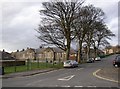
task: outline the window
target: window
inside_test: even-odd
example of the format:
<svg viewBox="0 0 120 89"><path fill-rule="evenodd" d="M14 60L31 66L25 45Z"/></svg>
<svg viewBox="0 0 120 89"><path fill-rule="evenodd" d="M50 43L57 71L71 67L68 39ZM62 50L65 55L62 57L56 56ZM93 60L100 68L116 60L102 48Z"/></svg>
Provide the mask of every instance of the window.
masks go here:
<svg viewBox="0 0 120 89"><path fill-rule="evenodd" d="M117 56L117 61L119 61L120 63L120 56Z"/></svg>

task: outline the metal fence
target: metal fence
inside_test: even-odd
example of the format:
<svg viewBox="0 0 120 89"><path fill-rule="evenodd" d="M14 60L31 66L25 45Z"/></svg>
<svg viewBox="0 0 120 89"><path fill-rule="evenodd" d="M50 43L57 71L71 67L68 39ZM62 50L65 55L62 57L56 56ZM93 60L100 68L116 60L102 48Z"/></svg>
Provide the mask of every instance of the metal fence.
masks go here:
<svg viewBox="0 0 120 89"><path fill-rule="evenodd" d="M25 61L25 65L17 65L15 61L15 65L11 66L6 66L2 68L4 69L0 71L4 71L3 74L6 73L4 74L10 73L19 72L33 70L41 69L52 68L58 68L62 67L62 63L63 64L60 60L56 61L51 61L47 59L43 60L38 60L40 59L35 60L27 59Z"/></svg>

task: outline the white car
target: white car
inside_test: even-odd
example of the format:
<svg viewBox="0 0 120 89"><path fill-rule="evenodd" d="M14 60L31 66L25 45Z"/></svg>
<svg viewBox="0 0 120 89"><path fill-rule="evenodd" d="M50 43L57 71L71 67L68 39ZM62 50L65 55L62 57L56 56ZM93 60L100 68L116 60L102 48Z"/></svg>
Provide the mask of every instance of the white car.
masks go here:
<svg viewBox="0 0 120 89"><path fill-rule="evenodd" d="M94 62L94 58L89 58L88 60L87 58L87 63L93 63Z"/></svg>
<svg viewBox="0 0 120 89"><path fill-rule="evenodd" d="M78 62L74 60L69 60L65 61L63 66L64 68L67 67L78 67Z"/></svg>
<svg viewBox="0 0 120 89"><path fill-rule="evenodd" d="M96 57L95 60L96 61L101 61L101 58L100 57Z"/></svg>

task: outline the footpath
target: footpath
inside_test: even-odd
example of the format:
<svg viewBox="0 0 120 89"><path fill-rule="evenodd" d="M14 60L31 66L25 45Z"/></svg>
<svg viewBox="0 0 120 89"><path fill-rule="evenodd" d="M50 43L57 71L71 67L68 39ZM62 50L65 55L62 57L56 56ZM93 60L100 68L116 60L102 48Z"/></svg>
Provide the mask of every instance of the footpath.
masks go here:
<svg viewBox="0 0 120 89"><path fill-rule="evenodd" d="M29 76L37 74L49 72L57 69L51 68L50 69L46 69L38 70L33 70L22 72L13 73L9 74L2 75L1 78L6 79L7 78L11 78L22 77Z"/></svg>

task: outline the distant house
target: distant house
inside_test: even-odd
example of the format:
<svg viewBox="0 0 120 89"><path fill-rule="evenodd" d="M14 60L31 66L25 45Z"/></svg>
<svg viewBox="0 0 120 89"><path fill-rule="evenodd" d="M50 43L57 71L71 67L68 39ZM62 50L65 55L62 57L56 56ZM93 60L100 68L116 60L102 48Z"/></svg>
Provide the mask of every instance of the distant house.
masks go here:
<svg viewBox="0 0 120 89"><path fill-rule="evenodd" d="M36 49L28 48L26 50L16 51L18 52L13 52L11 53L12 57L14 57L19 60L24 60L29 59L43 61L53 62L54 61L64 61L66 56L66 55L65 51L61 50L60 48L54 47L49 47L45 48L40 48ZM70 51L70 58L68 59L76 59L76 55L77 56L75 51L72 49Z"/></svg>
<svg viewBox="0 0 120 89"><path fill-rule="evenodd" d="M48 61L65 61L66 54L65 51L64 51L59 48L53 47L49 47L47 48L42 48L36 49L36 58L43 61L47 60ZM72 49L70 52L70 58L68 59L75 59L76 57L76 52Z"/></svg>
<svg viewBox="0 0 120 89"><path fill-rule="evenodd" d="M87 59L87 54L86 56L87 52L87 48L83 48L82 53L83 51L82 55L83 53L83 58L86 59ZM94 49L92 48L90 48L90 55L88 55L92 58L96 57L95 56ZM97 52L98 56L100 56L104 55L104 52L102 50L98 49Z"/></svg>
<svg viewBox="0 0 120 89"><path fill-rule="evenodd" d="M120 46L118 45L116 46L110 46L105 48L104 51L105 54L109 54L116 53L120 53Z"/></svg>
<svg viewBox="0 0 120 89"><path fill-rule="evenodd" d="M4 51L0 51L0 60L15 60L15 58L11 56L11 54L7 52L6 52L3 50Z"/></svg>
<svg viewBox="0 0 120 89"><path fill-rule="evenodd" d="M24 49L20 51L18 49L17 52L13 52L11 53L12 57L14 57L19 60L33 59L35 59L35 49L31 48L27 48L25 51Z"/></svg>
<svg viewBox="0 0 120 89"><path fill-rule="evenodd" d="M53 47L49 47L47 48L42 48L36 49L36 59L38 59L42 61L54 61L63 60L65 55L64 56L64 51L58 48Z"/></svg>

